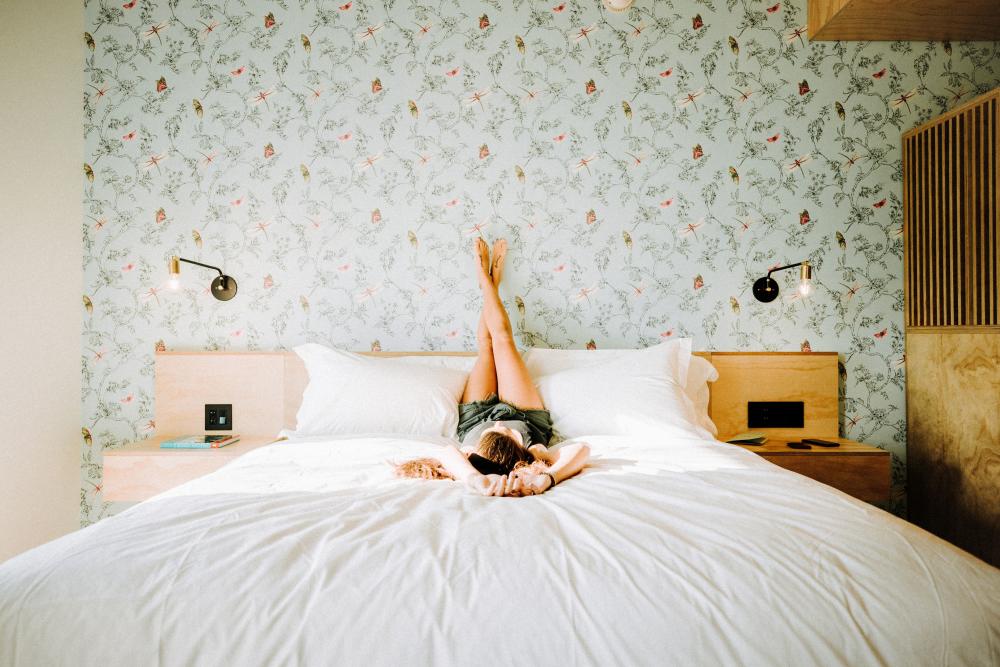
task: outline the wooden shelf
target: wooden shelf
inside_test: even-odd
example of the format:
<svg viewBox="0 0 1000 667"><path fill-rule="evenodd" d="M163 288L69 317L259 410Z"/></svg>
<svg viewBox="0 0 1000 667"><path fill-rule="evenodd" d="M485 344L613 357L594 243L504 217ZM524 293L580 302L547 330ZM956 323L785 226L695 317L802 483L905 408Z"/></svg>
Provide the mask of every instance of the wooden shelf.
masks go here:
<svg viewBox="0 0 1000 667"><path fill-rule="evenodd" d="M811 40L896 41L993 40L1000 39L1000 10L996 0L965 0L958 2L951 0L808 0L809 36Z"/></svg>
<svg viewBox="0 0 1000 667"><path fill-rule="evenodd" d="M813 445L811 450L794 449L787 446L789 440L783 439L770 439L762 445L737 445L745 449L770 456L793 455L821 455L825 454L836 455L854 454L863 455L888 456L888 452L873 446L842 438L822 438L820 439L838 442L840 446L835 448L826 448Z"/></svg>
<svg viewBox="0 0 1000 667"><path fill-rule="evenodd" d="M104 450L103 455L104 460L103 497L109 501L141 501L195 478L208 474L251 451L277 441L275 437L243 437L236 443L219 449L160 449L159 442L173 436L161 436L129 445L123 448Z"/></svg>

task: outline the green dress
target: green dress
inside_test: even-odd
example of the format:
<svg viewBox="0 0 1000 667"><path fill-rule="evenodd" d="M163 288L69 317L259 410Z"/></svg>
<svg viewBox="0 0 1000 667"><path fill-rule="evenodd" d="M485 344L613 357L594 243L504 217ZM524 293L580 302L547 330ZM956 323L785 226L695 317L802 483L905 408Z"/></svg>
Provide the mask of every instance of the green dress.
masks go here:
<svg viewBox="0 0 1000 667"><path fill-rule="evenodd" d="M521 409L500 400L497 394L492 394L483 400L459 404L459 420L457 435L463 445L475 445L482 433L496 422L523 434L525 447L534 444L548 445L553 433L550 411L543 409Z"/></svg>

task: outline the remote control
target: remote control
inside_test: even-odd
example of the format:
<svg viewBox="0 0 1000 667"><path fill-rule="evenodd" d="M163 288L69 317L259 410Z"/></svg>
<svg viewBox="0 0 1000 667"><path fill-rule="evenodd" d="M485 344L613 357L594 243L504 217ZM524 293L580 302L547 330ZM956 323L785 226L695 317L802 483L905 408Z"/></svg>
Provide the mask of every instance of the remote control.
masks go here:
<svg viewBox="0 0 1000 667"><path fill-rule="evenodd" d="M803 442L788 442L787 445L789 448L798 449L812 449L811 445L807 444Z"/></svg>
<svg viewBox="0 0 1000 667"><path fill-rule="evenodd" d="M803 444L804 443L815 445L822 447L838 447L840 443L818 439L807 438L802 440Z"/></svg>

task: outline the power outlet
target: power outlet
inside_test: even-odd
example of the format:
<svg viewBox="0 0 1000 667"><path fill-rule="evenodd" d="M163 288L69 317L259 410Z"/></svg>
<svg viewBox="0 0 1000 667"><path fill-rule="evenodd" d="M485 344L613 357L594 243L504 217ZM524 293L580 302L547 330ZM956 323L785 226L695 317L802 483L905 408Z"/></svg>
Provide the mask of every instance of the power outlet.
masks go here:
<svg viewBox="0 0 1000 667"><path fill-rule="evenodd" d="M205 404L205 431L232 430L232 404Z"/></svg>

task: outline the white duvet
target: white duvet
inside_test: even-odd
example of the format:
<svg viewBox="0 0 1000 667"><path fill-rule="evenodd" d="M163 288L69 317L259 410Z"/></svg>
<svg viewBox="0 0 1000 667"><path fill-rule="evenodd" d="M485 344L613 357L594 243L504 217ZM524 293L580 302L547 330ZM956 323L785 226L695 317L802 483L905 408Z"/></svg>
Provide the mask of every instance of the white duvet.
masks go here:
<svg viewBox="0 0 1000 667"><path fill-rule="evenodd" d="M592 438L592 463L582 474L540 497L488 498L471 495L455 482L394 480L385 461L434 454L434 441L358 437L281 442L255 451L218 471L0 565L0 665L667 665L987 665L1000 663L1000 572L904 521L731 446L705 441Z"/></svg>

